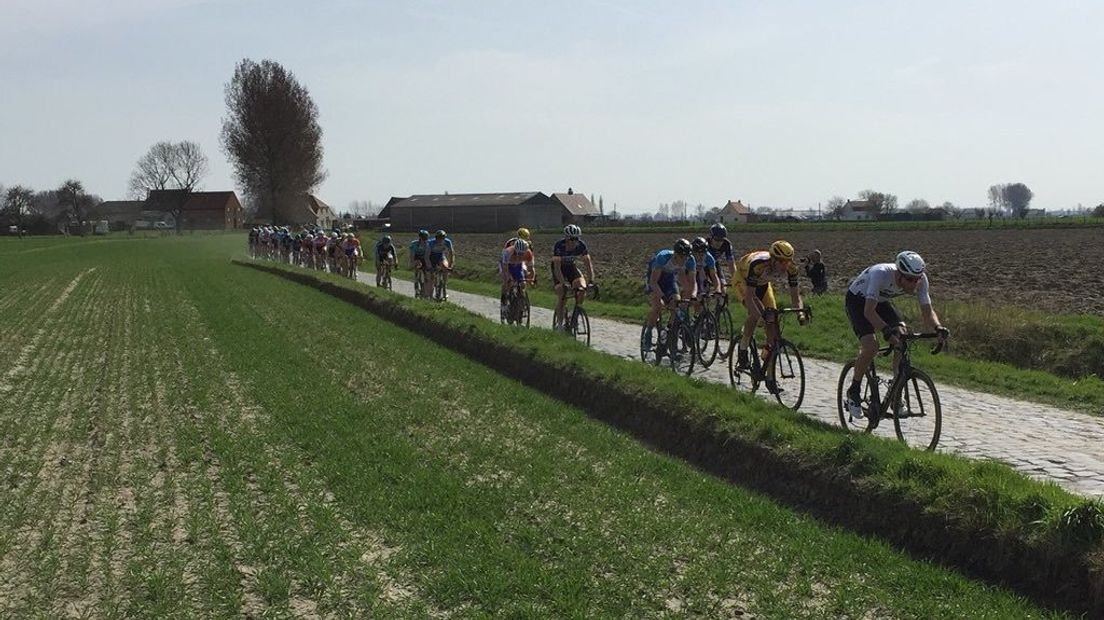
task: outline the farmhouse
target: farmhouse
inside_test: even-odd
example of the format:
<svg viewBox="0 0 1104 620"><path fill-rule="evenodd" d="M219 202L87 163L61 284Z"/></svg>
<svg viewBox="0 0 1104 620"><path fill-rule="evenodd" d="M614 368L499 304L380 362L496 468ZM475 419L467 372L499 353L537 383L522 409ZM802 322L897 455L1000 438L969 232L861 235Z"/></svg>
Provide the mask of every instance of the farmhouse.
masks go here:
<svg viewBox="0 0 1104 620"><path fill-rule="evenodd" d="M848 200L843 206L841 213L841 219L851 221L872 220L877 219L878 213L877 206L870 200Z"/></svg>
<svg viewBox="0 0 1104 620"><path fill-rule="evenodd" d="M180 207L181 228L187 230L227 230L243 228L245 214L234 191L196 192L186 192L182 190L153 190L148 193L145 210L152 211L171 212Z"/></svg>
<svg viewBox="0 0 1104 620"><path fill-rule="evenodd" d="M717 218L719 222L723 224L746 223L753 221L755 217L750 208L738 200L735 201L729 200L725 206L719 212Z"/></svg>
<svg viewBox="0 0 1104 620"><path fill-rule="evenodd" d="M330 206L312 194L306 194L301 201L297 202L286 216L287 224L295 226L311 225L330 229L338 218Z"/></svg>
<svg viewBox="0 0 1104 620"><path fill-rule="evenodd" d="M502 232L523 226L531 228L557 228L567 223L577 223L598 217L598 211L586 196L570 190L566 193L547 195L541 192L458 194L416 195L404 198L392 197L378 216L389 220L395 230L439 229L462 232Z"/></svg>

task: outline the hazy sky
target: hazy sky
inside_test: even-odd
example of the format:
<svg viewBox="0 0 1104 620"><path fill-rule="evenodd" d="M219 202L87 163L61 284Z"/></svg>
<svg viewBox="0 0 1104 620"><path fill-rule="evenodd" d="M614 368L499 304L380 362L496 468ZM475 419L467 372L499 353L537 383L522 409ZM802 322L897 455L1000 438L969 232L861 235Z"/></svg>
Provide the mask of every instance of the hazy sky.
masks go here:
<svg viewBox="0 0 1104 620"><path fill-rule="evenodd" d="M353 200L384 201L394 194L531 190L595 192L624 211L655 210L657 203L678 200L717 206L737 197L754 206L807 206L869 188L895 193L903 204L915 197L982 207L989 184L1022 180L1036 192L1035 207L1060 208L1104 202L1104 84L1104 2L821 2L433 1L0 0L0 183L49 188L72 176L106 199L122 199L135 162L155 141L188 139L200 143L212 164L204 189L233 188L232 170L217 141L224 110L224 86L242 57L280 61L308 88L319 108L328 178L316 193L341 211Z"/></svg>

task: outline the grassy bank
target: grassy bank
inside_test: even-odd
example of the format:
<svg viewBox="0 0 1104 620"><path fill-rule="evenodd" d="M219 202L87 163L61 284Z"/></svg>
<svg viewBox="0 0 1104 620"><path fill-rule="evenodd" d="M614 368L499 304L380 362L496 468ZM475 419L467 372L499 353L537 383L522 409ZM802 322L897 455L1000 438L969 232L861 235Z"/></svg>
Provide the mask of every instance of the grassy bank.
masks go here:
<svg viewBox="0 0 1104 620"><path fill-rule="evenodd" d="M1027 479L1000 464L910 451L895 443L849 434L708 383L690 382L653 368L601 354L544 331L508 329L447 305L428 304L373 291L340 279L265 266L397 321L484 362L496 369L576 405L658 447L696 463L699 467L800 505L824 518L888 538L911 549L1025 585L1041 596L1088 603L1083 592L1101 577L1088 575L1088 566L1099 560L1104 521L1101 505ZM980 547L969 542L979 540L992 541Z"/></svg>

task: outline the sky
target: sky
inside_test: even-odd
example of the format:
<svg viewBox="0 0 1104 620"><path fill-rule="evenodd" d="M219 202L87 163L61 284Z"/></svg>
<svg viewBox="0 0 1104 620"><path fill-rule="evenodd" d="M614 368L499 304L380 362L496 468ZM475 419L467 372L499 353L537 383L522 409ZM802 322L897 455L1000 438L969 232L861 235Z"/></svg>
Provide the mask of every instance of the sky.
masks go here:
<svg viewBox="0 0 1104 620"><path fill-rule="evenodd" d="M199 142L211 163L204 190L235 189L233 168L219 145L225 86L242 58L275 60L295 74L319 107L327 179L314 193L341 212L353 201L385 202L389 197L423 193L574 190L603 197L607 211L644 212L677 200L714 207L737 198L753 206L812 208L834 196L854 197L864 188L894 193L902 205L915 198L979 208L993 183L1024 182L1035 192L1034 207L1058 209L1104 202L1101 150L1104 112L1104 2L935 1L803 2L560 0L409 0L388 2L247 0L0 0L0 184L49 189L72 177L105 199L124 199L135 162L158 140Z"/></svg>

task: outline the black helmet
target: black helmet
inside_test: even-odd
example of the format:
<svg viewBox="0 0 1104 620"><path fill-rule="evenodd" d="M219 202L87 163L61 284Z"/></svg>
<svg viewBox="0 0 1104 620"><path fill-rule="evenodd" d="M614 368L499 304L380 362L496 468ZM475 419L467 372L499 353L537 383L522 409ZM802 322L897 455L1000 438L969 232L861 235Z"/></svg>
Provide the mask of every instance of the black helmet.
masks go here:
<svg viewBox="0 0 1104 620"><path fill-rule="evenodd" d="M707 250L708 244L704 237L698 237L693 240L691 245L694 252L703 252Z"/></svg>
<svg viewBox="0 0 1104 620"><path fill-rule="evenodd" d="M674 253L684 255L689 255L691 252L691 243L682 237L675 242L673 247Z"/></svg>
<svg viewBox="0 0 1104 620"><path fill-rule="evenodd" d="M382 243L387 244L391 243L392 239L390 235L384 235L382 238Z"/></svg>
<svg viewBox="0 0 1104 620"><path fill-rule="evenodd" d="M721 223L715 223L710 230L712 237L717 238L727 238L727 230L725 226Z"/></svg>

